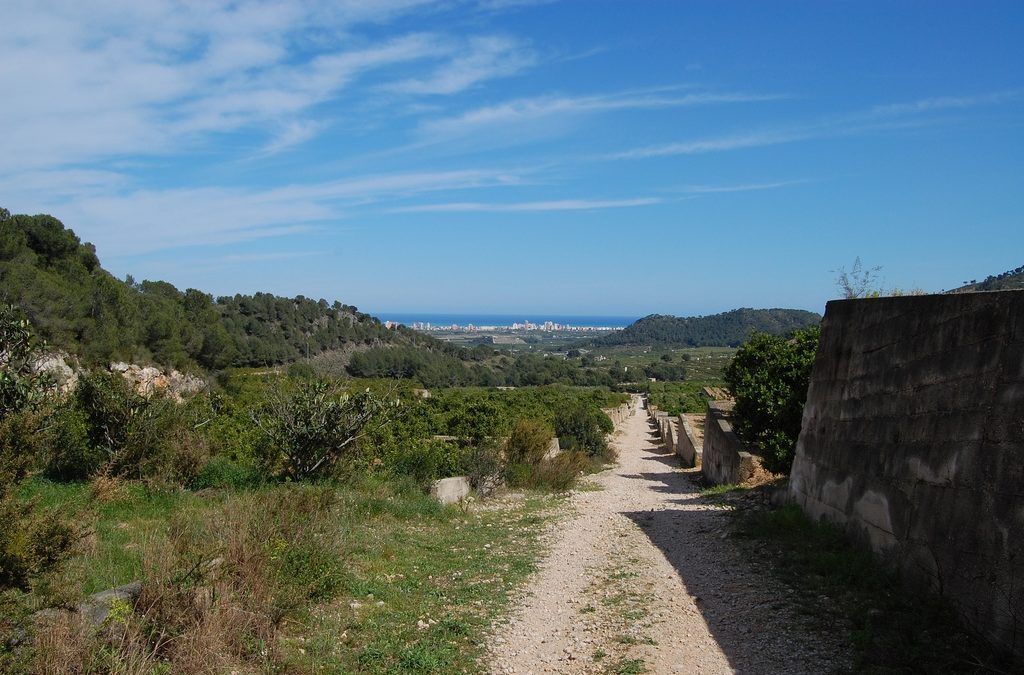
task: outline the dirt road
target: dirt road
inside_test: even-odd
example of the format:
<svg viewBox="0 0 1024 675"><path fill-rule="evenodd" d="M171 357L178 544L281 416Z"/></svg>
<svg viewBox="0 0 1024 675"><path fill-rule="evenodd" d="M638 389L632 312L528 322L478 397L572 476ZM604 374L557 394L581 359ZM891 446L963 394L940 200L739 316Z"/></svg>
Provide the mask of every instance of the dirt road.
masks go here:
<svg viewBox="0 0 1024 675"><path fill-rule="evenodd" d="M752 570L725 529L729 517L723 508L702 497L680 469L676 458L662 448L644 410L638 410L623 423L613 439L619 454L619 464L591 479L600 489L582 490L571 497L568 514L547 533L549 553L522 600L507 622L494 627L490 650L493 673L634 673L827 673L845 669L844 650L835 636L811 629L799 615L789 593L774 580Z"/></svg>

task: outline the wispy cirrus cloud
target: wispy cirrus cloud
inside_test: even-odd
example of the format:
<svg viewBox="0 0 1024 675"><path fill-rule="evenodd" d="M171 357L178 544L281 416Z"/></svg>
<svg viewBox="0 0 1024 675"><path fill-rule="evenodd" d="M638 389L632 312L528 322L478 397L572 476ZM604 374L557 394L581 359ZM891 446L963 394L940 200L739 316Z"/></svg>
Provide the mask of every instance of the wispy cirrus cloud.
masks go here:
<svg viewBox="0 0 1024 675"><path fill-rule="evenodd" d="M486 36L469 39L465 45L458 48L449 60L437 66L426 76L418 78L409 78L385 85L384 89L399 93L425 95L448 95L463 91L484 81L515 75L538 62L538 56L527 46L518 40L499 36Z"/></svg>
<svg viewBox="0 0 1024 675"><path fill-rule="evenodd" d="M137 155L150 157L208 148L215 134L247 133L262 139L263 153L275 154L315 137L341 110L313 110L374 76L380 89L389 81L410 95L452 94L491 78L510 75L532 64L536 58L526 44L509 37L482 35L461 38L434 32L364 31L364 24L385 24L410 12L445 12L453 6L446 0L310 0L304 3L276 0L254 3L214 0L194 5L162 0L141 3L117 0L85 4L68 0L11 1L0 6L0 90L19 104L0 108L0 128L18 131L0 135L0 173L53 168ZM395 68L426 69L428 74L416 80Z"/></svg>
<svg viewBox="0 0 1024 675"><path fill-rule="evenodd" d="M774 189L807 183L809 181L803 180L789 180L787 181L782 181L759 183L753 183L730 185L689 185L683 186L673 191L694 195L728 193L769 190Z"/></svg>
<svg viewBox="0 0 1024 675"><path fill-rule="evenodd" d="M786 96L778 94L755 94L739 92L694 92L684 93L677 90L689 88L679 86L642 90L630 90L597 95L575 96L552 95L511 100L499 104L471 109L456 116L424 121L419 127L418 134L422 141L429 143L496 133L513 133L531 125L542 123L549 126L559 120L591 114L614 111L676 108L722 104L759 102L777 100Z"/></svg>
<svg viewBox="0 0 1024 675"><path fill-rule="evenodd" d="M628 208L648 206L664 203L665 199L654 197L642 197L637 198L610 200L592 199L566 199L510 203L494 202L455 202L419 205L390 209L393 213L438 213L442 212L453 213L482 212L534 212L581 211Z"/></svg>
<svg viewBox="0 0 1024 675"><path fill-rule="evenodd" d="M526 179L522 175L506 170L478 169L468 170L382 174L309 184L294 184L266 190L208 187L84 194L57 207L41 200L39 210L59 212L82 236L96 244L106 255L125 256L176 248L226 244L305 233L315 228L335 227L356 208L381 201L391 202L424 194L518 185Z"/></svg>
<svg viewBox="0 0 1024 675"><path fill-rule="evenodd" d="M928 114L942 111L967 109L1021 100L1024 96L1023 90L1007 90L972 96L926 98L915 101L874 106L865 110L816 120L805 123L645 146L609 154L604 159L640 159L684 155L691 155L777 145L819 138L850 135L895 129L902 129L936 123Z"/></svg>

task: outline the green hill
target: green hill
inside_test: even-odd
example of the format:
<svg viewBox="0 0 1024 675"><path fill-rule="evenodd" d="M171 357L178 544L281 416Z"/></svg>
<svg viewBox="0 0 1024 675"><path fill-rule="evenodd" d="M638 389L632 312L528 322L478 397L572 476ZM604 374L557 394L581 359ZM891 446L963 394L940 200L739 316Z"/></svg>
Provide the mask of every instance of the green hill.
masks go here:
<svg viewBox="0 0 1024 675"><path fill-rule="evenodd" d="M978 282L973 281L961 287L948 291L952 293L1006 290L1015 290L1024 289L1024 265L997 275L991 275L982 281Z"/></svg>
<svg viewBox="0 0 1024 675"><path fill-rule="evenodd" d="M423 347L446 354L454 349L438 341L405 328L388 329L377 319L352 306L302 297L286 298L264 293L215 298L197 289L180 290L163 281L119 280L102 268L92 244L84 243L57 219L48 215L13 215L0 208L0 301L19 306L48 343L76 355L88 364L121 360L181 367L195 364L207 369L279 364L354 345Z"/></svg>
<svg viewBox="0 0 1024 675"><path fill-rule="evenodd" d="M602 346L630 345L699 346L738 346L754 331L783 335L798 329L817 324L822 316L809 311L793 309L758 309L742 308L718 314L700 317L679 317L667 315L651 315L640 319L624 329L595 340L594 344Z"/></svg>

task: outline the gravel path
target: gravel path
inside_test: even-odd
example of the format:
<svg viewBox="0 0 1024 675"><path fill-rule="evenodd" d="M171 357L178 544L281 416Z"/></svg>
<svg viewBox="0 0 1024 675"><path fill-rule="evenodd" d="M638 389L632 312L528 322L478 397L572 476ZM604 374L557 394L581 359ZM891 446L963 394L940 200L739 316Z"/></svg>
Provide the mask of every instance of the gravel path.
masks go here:
<svg viewBox="0 0 1024 675"><path fill-rule="evenodd" d="M638 409L621 426L613 439L619 453L619 464L592 479L601 489L573 493L566 518L559 519L547 534L548 555L511 617L493 628L489 648L493 673L584 673L607 672L700 673L827 673L845 670L848 665L841 642L832 632L816 630L798 613L789 591L751 568L725 530L728 516L723 507L702 499L673 456L661 448L645 410Z"/></svg>

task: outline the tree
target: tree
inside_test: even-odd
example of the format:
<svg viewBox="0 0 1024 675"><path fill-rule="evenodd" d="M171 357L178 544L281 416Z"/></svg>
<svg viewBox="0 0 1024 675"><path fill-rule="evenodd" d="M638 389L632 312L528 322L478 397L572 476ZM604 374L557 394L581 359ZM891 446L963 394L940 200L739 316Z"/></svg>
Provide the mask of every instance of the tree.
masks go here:
<svg viewBox="0 0 1024 675"><path fill-rule="evenodd" d="M797 332L789 339L760 333L755 335L738 350L733 360L725 370L724 377L736 401L734 412L736 432L746 442L756 447L763 458L765 467L774 473L788 473L792 463L796 444L800 431L811 371L820 336L820 329L815 327Z"/></svg>

